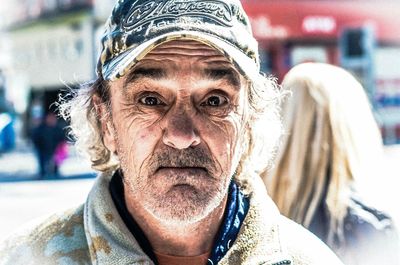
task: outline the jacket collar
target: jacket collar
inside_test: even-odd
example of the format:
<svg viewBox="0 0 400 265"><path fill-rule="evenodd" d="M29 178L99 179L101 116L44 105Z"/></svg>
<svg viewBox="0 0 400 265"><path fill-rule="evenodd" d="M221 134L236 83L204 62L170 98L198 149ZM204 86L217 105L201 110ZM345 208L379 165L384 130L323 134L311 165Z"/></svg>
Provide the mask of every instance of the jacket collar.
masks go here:
<svg viewBox="0 0 400 265"><path fill-rule="evenodd" d="M119 265L138 264L149 265L153 263L142 250L136 240L132 235L119 215L111 197L109 190L109 183L113 174L103 174L98 177L89 195L85 205L84 214L84 219L85 231L89 246L92 262L94 264L102 265L111 264L117 259ZM252 175L249 182L249 189L250 207L237 238L219 264L223 265L232 264L290 264L290 257L281 242L278 223L280 216L279 212L274 204L267 194L264 185L258 176Z"/></svg>
<svg viewBox="0 0 400 265"><path fill-rule="evenodd" d="M248 189L249 190L250 206L249 211L245 219L236 241L219 264L221 265L234 264L250 265L257 264L273 265L278 264L292 264L291 257L288 253L285 246L281 242L279 227L281 216L276 206L266 192L265 186L261 179L258 175L253 174L249 176Z"/></svg>

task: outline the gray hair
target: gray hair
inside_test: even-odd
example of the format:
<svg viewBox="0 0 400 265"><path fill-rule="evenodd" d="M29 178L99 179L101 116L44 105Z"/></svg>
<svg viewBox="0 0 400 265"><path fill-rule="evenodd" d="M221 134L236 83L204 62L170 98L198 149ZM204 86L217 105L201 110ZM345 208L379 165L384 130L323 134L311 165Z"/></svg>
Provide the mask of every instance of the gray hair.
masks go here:
<svg viewBox="0 0 400 265"><path fill-rule="evenodd" d="M237 169L235 173L235 178L244 184L248 170L257 172L267 169L271 164L272 158L276 151L282 130L282 126L279 111L280 102L282 97L281 93L275 79L261 74L259 74L257 80L248 80L248 107L247 111L248 117L244 126L245 130L244 140L242 144L242 148L243 152ZM70 122L70 137L74 141L78 151L90 159L92 168L101 172L112 172L120 167L118 159L115 154L111 153L104 144L101 126L101 120L107 117L100 117L95 107L92 96L97 95L102 99L103 104L110 104L109 84L100 76L94 81L83 85L77 90L71 90L68 96L60 98L59 108L60 114L65 120Z"/></svg>

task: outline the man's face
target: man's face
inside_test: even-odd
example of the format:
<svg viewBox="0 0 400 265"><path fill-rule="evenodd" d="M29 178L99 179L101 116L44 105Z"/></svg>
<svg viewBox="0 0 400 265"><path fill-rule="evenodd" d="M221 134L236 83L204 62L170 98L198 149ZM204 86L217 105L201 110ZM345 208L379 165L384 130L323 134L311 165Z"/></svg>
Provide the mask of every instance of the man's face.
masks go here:
<svg viewBox="0 0 400 265"><path fill-rule="evenodd" d="M110 150L116 152L120 160L126 190L138 205L160 220L171 222L195 222L201 220L222 203L226 195L231 178L238 164L240 153L239 139L243 129L246 92L244 79L236 72L232 64L216 50L198 42L181 40L166 43L156 48L144 57L130 72L122 78L110 83L112 117L105 132L105 143Z"/></svg>

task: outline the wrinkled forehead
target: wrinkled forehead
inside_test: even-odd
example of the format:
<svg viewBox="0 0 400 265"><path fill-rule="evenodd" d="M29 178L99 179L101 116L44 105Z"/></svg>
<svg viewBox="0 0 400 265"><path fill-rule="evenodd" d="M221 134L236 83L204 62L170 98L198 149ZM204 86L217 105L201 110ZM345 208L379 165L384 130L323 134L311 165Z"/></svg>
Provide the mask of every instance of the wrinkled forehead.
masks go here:
<svg viewBox="0 0 400 265"><path fill-rule="evenodd" d="M231 67L233 70L238 71L230 60L219 50L215 48L208 44L204 43L200 41L187 39L180 39L166 42L158 45L152 48L138 63L148 60L157 60L161 61L171 59L188 59L194 62L198 62L207 64L212 65L219 65L227 67ZM181 61L181 63L185 63L185 61Z"/></svg>
<svg viewBox="0 0 400 265"><path fill-rule="evenodd" d="M195 72L213 76L218 75L224 75L239 85L243 77L233 63L220 51L212 46L196 40L184 39L179 39L166 42L158 45L146 53L146 55L135 64L130 71L129 75L136 71L139 68L161 68L178 75L185 70L190 70L191 74Z"/></svg>

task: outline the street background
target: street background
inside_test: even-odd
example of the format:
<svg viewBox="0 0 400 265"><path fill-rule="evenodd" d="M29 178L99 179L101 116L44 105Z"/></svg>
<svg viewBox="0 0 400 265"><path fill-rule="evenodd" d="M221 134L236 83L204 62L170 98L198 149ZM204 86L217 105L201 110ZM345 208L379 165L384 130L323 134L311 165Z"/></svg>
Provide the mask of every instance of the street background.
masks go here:
<svg viewBox="0 0 400 265"><path fill-rule="evenodd" d="M81 83L94 79L96 61L99 51L99 40L105 22L116 0L0 0L0 240L28 221L84 202L95 176L86 159L79 156L71 144L62 152L58 172L54 170L40 176L36 149L34 143L36 138L50 139L49 135L42 135L32 132L55 110L54 103L66 88L77 89ZM378 208L386 211L394 217L399 227L400 209L397 204L400 198L400 1L393 0L242 0L243 4L250 18L254 34L259 41L262 71L276 76L278 83L291 67L299 63L309 61L328 63L338 65L352 72L363 84L368 95L385 144L385 160L381 172L375 179L359 183L365 192L364 196ZM57 127L66 126L65 122L58 120Z"/></svg>

